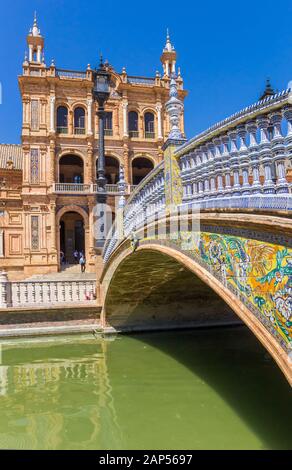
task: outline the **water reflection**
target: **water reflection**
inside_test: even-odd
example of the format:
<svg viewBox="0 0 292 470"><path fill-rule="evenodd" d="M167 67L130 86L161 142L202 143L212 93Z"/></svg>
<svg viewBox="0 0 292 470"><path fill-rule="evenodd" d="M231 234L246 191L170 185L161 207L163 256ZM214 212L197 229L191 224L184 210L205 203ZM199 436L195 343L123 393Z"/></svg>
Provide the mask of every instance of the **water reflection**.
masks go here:
<svg viewBox="0 0 292 470"><path fill-rule="evenodd" d="M281 372L252 334L245 328L216 329L142 334L109 338L96 338L90 335L7 341L2 342L0 353L0 448L55 449L250 449L291 448L292 408L291 391Z"/></svg>
<svg viewBox="0 0 292 470"><path fill-rule="evenodd" d="M0 394L1 406L0 429L0 448L54 449L59 448L99 448L121 448L121 438L107 368L106 356L109 341L104 340L94 341L91 336L74 340L73 349L77 347L78 357L64 357L68 352L68 346L72 352L72 339L64 338L53 340L3 342L2 347L2 363L0 367ZM70 389L70 397L67 396Z"/></svg>

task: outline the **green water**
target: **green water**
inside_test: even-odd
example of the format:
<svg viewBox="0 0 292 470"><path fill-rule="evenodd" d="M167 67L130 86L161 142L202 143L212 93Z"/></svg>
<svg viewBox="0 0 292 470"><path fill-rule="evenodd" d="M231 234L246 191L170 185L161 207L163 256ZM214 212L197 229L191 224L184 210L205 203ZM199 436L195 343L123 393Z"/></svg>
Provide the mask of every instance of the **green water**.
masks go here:
<svg viewBox="0 0 292 470"><path fill-rule="evenodd" d="M0 357L0 448L33 449L265 449L292 448L292 406L291 389L273 361L246 328L227 328L204 330L145 334L104 339L95 338L91 335L7 341L1 342Z"/></svg>

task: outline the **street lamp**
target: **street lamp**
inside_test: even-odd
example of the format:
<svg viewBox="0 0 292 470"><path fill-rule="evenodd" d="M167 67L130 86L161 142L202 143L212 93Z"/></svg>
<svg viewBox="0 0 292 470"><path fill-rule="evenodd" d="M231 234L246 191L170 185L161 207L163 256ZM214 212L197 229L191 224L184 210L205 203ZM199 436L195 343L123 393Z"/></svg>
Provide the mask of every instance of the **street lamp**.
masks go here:
<svg viewBox="0 0 292 470"><path fill-rule="evenodd" d="M104 126L105 114L104 105L108 98L110 94L109 87L110 79L110 75L105 66L101 56L99 68L94 72L94 79L93 96L94 100L98 102L98 108L97 115L99 118L99 150L98 157L97 180L97 202L102 203L106 203L106 192L105 187L106 183L105 170L104 139Z"/></svg>

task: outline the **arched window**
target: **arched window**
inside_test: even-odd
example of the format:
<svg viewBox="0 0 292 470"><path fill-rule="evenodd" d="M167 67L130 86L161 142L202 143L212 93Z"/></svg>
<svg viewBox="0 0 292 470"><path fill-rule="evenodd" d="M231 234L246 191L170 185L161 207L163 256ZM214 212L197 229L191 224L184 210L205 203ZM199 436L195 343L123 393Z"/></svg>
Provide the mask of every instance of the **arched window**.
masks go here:
<svg viewBox="0 0 292 470"><path fill-rule="evenodd" d="M138 126L138 113L134 111L130 111L128 115L128 119L129 135L131 137L139 137Z"/></svg>
<svg viewBox="0 0 292 470"><path fill-rule="evenodd" d="M59 182L62 183L79 183L77 184L83 183L84 169L83 159L76 155L68 154L61 157L59 161Z"/></svg>
<svg viewBox="0 0 292 470"><path fill-rule="evenodd" d="M151 160L147 158L143 157L136 157L132 162L132 184L134 185L138 185L142 180L154 167L154 166Z"/></svg>
<svg viewBox="0 0 292 470"><path fill-rule="evenodd" d="M81 107L76 107L74 111L74 133L77 134L85 134L85 112L83 108Z"/></svg>
<svg viewBox="0 0 292 470"><path fill-rule="evenodd" d="M67 134L68 132L68 109L64 106L59 106L57 109L57 132L60 133Z"/></svg>
<svg viewBox="0 0 292 470"><path fill-rule="evenodd" d="M107 184L117 184L119 179L119 170L120 164L119 166L119 161L117 158L110 156L105 156L105 175L107 179Z"/></svg>
<svg viewBox="0 0 292 470"><path fill-rule="evenodd" d="M154 121L154 114L150 112L146 112L144 116L144 122L145 134L145 138L155 138Z"/></svg>

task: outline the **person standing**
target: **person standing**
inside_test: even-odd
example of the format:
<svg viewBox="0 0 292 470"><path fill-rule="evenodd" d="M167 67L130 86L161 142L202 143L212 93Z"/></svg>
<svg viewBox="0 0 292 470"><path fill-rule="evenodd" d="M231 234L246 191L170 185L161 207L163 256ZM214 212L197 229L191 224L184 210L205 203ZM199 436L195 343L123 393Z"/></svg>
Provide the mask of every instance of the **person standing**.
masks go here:
<svg viewBox="0 0 292 470"><path fill-rule="evenodd" d="M80 257L79 262L81 269L82 274L84 271L85 273L86 265L86 261L84 256L83 253Z"/></svg>
<svg viewBox="0 0 292 470"><path fill-rule="evenodd" d="M77 252L76 248L73 254L76 265L78 263L79 255L78 250Z"/></svg>

